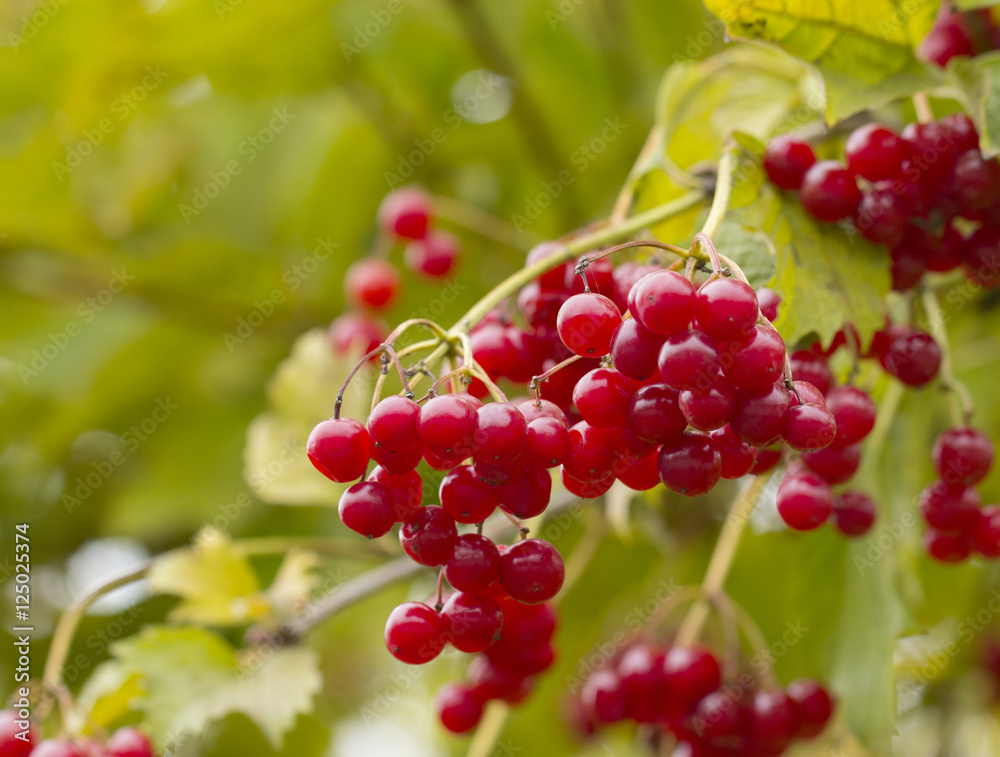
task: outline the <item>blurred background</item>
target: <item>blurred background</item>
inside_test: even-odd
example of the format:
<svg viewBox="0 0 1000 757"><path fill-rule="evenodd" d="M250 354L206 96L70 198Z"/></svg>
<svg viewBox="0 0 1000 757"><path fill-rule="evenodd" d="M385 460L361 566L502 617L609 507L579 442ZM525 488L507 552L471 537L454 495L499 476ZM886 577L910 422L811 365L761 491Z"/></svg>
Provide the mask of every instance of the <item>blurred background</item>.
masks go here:
<svg viewBox="0 0 1000 757"><path fill-rule="evenodd" d="M504 219L500 242L441 223L462 236L464 247L453 303L438 318L447 325L499 279L519 268L529 246L607 213L653 122L656 85L671 62L706 57L725 41L699 0L552 0L493 4L454 0L288 0L277 4L251 0L7 0L0 7L0 523L1 555L12 554L13 524L30 521L37 666L45 654L44 636L66 601L114 572L189 541L208 523L240 537L337 534L342 531L322 480L289 484L284 466L299 466L303 450L293 448L283 464L280 443L266 433L282 412L314 420L329 414L290 378L271 380L301 334L326 327L343 309L343 272L369 249L375 236L375 209L391 187L414 182ZM274 748L243 716L229 716L183 754L434 756L465 750L461 743L442 736L427 703L441 681L457 678L464 662L453 656L414 675L385 654L380 637L385 615L393 604L426 588L387 591L327 625L319 638L325 687L316 714L300 717L282 749ZM563 605L562 662L505 733L509 753L563 755L581 750L555 722L566 681L598 643L634 620L668 575L680 583L699 581L718 512L696 513L687 505L676 517L695 521L682 549L683 523L672 539L660 538L664 523L647 512L632 538L603 541L584 577L587 591L570 593ZM794 542L754 541L732 583L772 638L781 638L786 602L812 597L803 617L816 636L778 660L780 678L815 670L833 654L822 641L839 620L822 612L843 593L842 576L818 593L811 577L827 573L831 553L843 560L843 544L828 534ZM107 654L107 644L165 616L173 601L162 597L138 606L141 590L112 597L80 630L75 671L83 679ZM410 278L389 320L398 321L436 303L443 289ZM0 648L0 691L7 693L14 657L7 635L10 585L6 585ZM796 564L802 576L781 578L771 592L759 591L754 565ZM560 547L609 528L583 517L564 527ZM362 558L338 561L325 576L338 582L371 564ZM989 386L988 363L966 378L974 388ZM278 560L257 560L266 584ZM297 343L305 354L323 347L315 339Z"/></svg>

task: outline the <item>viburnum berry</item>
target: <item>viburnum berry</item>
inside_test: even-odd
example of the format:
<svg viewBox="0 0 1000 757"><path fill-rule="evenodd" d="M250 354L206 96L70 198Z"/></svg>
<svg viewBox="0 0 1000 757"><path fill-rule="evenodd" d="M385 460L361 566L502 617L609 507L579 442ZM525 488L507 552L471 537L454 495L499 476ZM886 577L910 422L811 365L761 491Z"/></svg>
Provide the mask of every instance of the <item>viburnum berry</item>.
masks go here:
<svg viewBox="0 0 1000 757"><path fill-rule="evenodd" d="M725 479L738 479L750 473L753 468L758 456L758 448L750 445L740 440L728 425L709 433L719 450L721 458L721 477Z"/></svg>
<svg viewBox="0 0 1000 757"><path fill-rule="evenodd" d="M807 213L818 220L825 222L835 222L853 216L862 197L854 176L846 169L834 161L825 160L816 163L805 173L799 193L800 201Z"/></svg>
<svg viewBox="0 0 1000 757"><path fill-rule="evenodd" d="M402 474L391 474L379 465L368 475L368 480L379 483L387 487L393 496L395 518L398 523L408 520L416 513L420 506L423 492L423 482L421 477L415 470Z"/></svg>
<svg viewBox="0 0 1000 757"><path fill-rule="evenodd" d="M477 408L473 436L473 456L477 463L481 461L492 464L499 463L510 463L518 459L524 451L527 441L527 424L523 415L515 406L507 402L492 402Z"/></svg>
<svg viewBox="0 0 1000 757"><path fill-rule="evenodd" d="M977 484L986 477L993 463L994 449L992 442L982 431L969 427L960 427L950 429L939 436L935 443L932 453L934 466L944 481L951 486Z"/></svg>
<svg viewBox="0 0 1000 757"><path fill-rule="evenodd" d="M919 499L919 506L925 521L933 528L939 531L948 533L965 532L973 521L980 504L979 496L974 488L958 485L953 487L944 481L939 480L932 483L921 492Z"/></svg>
<svg viewBox="0 0 1000 757"><path fill-rule="evenodd" d="M421 442L418 426L422 409L411 399L397 394L382 398L371 412L366 425L374 446L392 450L399 450Z"/></svg>
<svg viewBox="0 0 1000 757"><path fill-rule="evenodd" d="M30 753L32 757L88 757L82 748L76 744L72 742L60 739L48 739L40 743Z"/></svg>
<svg viewBox="0 0 1000 757"><path fill-rule="evenodd" d="M557 329L563 344L575 354L587 357L601 357L609 353L612 339L615 331L622 322L621 313L613 301L602 295L594 293L582 293L571 296L561 307L557 319Z"/></svg>
<svg viewBox="0 0 1000 757"><path fill-rule="evenodd" d="M791 190L798 190L801 186L805 173L816 163L816 157L811 145L787 135L783 135L773 139L768 143L763 160L763 166L771 182L782 189Z"/></svg>
<svg viewBox="0 0 1000 757"><path fill-rule="evenodd" d="M811 451L824 448L831 444L838 432L838 426L832 412L824 405L809 403L791 405L786 415L783 438L790 447L798 451Z"/></svg>
<svg viewBox="0 0 1000 757"><path fill-rule="evenodd" d="M639 389L633 396L626 414L626 427L640 439L656 444L660 444L677 439L686 428L687 422L679 406L679 392L665 384L650 384Z"/></svg>
<svg viewBox="0 0 1000 757"><path fill-rule="evenodd" d="M765 324L758 324L753 329L744 342L727 351L721 360L724 376L737 388L750 390L766 388L780 378L784 364L785 354L785 345L777 331Z"/></svg>
<svg viewBox="0 0 1000 757"><path fill-rule="evenodd" d="M702 331L687 329L668 338L661 347L658 359L660 374L664 383L678 390L685 389L704 392L714 382L720 371L720 357L719 350L714 341Z"/></svg>
<svg viewBox="0 0 1000 757"><path fill-rule="evenodd" d="M596 428L582 420L569 429L569 451L563 464L568 474L582 482L595 482L611 477L617 452L611 430Z"/></svg>
<svg viewBox="0 0 1000 757"><path fill-rule="evenodd" d="M676 707L682 711L686 711L707 695L718 688L721 683L721 669L717 658L708 650L702 647L674 646L666 652L663 665L665 689L671 694L669 706Z"/></svg>
<svg viewBox="0 0 1000 757"><path fill-rule="evenodd" d="M628 703L625 688L621 679L615 671L608 668L602 668L588 677L581 690L581 700L588 717L597 723L612 724L624 719L627 711Z"/></svg>
<svg viewBox="0 0 1000 757"><path fill-rule="evenodd" d="M455 648L467 653L482 652L500 638L500 632L503 622L503 615L500 605L491 598L459 591L449 598L441 611L441 617L448 640Z"/></svg>
<svg viewBox="0 0 1000 757"><path fill-rule="evenodd" d="M747 284L737 279L721 277L707 282L698 290L696 305L696 320L699 328L718 342L739 341L747 337L757 321L759 314L756 292Z"/></svg>
<svg viewBox="0 0 1000 757"><path fill-rule="evenodd" d="M551 468L562 464L569 453L570 442L569 437L569 429L566 421L550 417L542 417L528 422L527 433L527 457L530 465L546 468Z"/></svg>
<svg viewBox="0 0 1000 757"><path fill-rule="evenodd" d="M621 457L615 467L615 478L627 487L635 491L647 491L656 487L660 482L658 470L658 453L654 451L643 456L635 458Z"/></svg>
<svg viewBox="0 0 1000 757"><path fill-rule="evenodd" d="M844 385L833 388L826 396L826 405L836 421L836 437L838 445L844 446L857 443L864 439L873 429L876 418L876 405L868 393L858 388Z"/></svg>
<svg viewBox="0 0 1000 757"><path fill-rule="evenodd" d="M687 278L673 271L662 270L652 273L636 283L632 296L635 306L631 313L646 329L658 335L669 336L687 328L695 313L695 287Z"/></svg>
<svg viewBox="0 0 1000 757"><path fill-rule="evenodd" d="M604 479L596 481L582 481L569 474L563 466L560 470L560 474L562 482L567 491L577 497L585 499L594 499L603 495L608 491L615 482L615 477L611 475Z"/></svg>
<svg viewBox="0 0 1000 757"><path fill-rule="evenodd" d="M761 315L769 321L773 321L777 318L779 307L781 303L781 297L775 292L767 287L761 287L756 290L757 301Z"/></svg>
<svg viewBox="0 0 1000 757"><path fill-rule="evenodd" d="M572 264L567 260L561 263L557 263L536 278L542 292L563 292L568 275L572 274ZM547 241L534 246L527 254L525 263L526 267L534 266L542 260L565 249L559 242Z"/></svg>
<svg viewBox="0 0 1000 757"><path fill-rule="evenodd" d="M23 723L16 710L0 710L0 756L5 757L28 757L38 740L33 724L29 723L26 731L23 727Z"/></svg>
<svg viewBox="0 0 1000 757"><path fill-rule="evenodd" d="M994 158L985 158L977 148L962 153L957 159L949 185L954 187L956 196L962 207L977 210L986 209L1000 201L1000 163Z"/></svg>
<svg viewBox="0 0 1000 757"><path fill-rule="evenodd" d="M442 231L431 231L425 238L412 241L408 244L404 253L404 261L409 269L415 273L431 278L439 278L445 276L452 271L460 253L461 247L459 239L452 234Z"/></svg>
<svg viewBox="0 0 1000 757"><path fill-rule="evenodd" d="M917 232L921 242L920 246L927 269L936 272L946 272L956 269L963 261L963 240L961 234L951 224L947 224L940 235L932 236L925 231Z"/></svg>
<svg viewBox="0 0 1000 757"><path fill-rule="evenodd" d="M435 701L437 713L442 724L448 731L458 734L466 733L477 726L482 717L484 703L478 695L467 686L459 684L448 684L439 691Z"/></svg>
<svg viewBox="0 0 1000 757"><path fill-rule="evenodd" d="M365 355L371 352L382 343L387 334L384 324L378 319L366 313L356 312L349 312L338 317L332 321L328 330L328 338L335 354L345 355L353 350Z"/></svg>
<svg viewBox="0 0 1000 757"><path fill-rule="evenodd" d="M584 375L577 383L573 393L573 401L585 421L592 426L599 428L612 428L620 426L625 422L625 415L636 387L633 381L616 370L605 368L597 368Z"/></svg>
<svg viewBox="0 0 1000 757"><path fill-rule="evenodd" d="M335 482L346 483L361 477L370 461L369 451L370 441L368 432L358 421L351 419L329 419L318 424L310 434L307 443L307 455L316 469Z"/></svg>
<svg viewBox="0 0 1000 757"><path fill-rule="evenodd" d="M813 352L805 350L800 350L790 355L790 365L793 379L797 381L804 381L810 383L824 396L828 393L833 383L833 375L826 360Z"/></svg>
<svg viewBox="0 0 1000 757"><path fill-rule="evenodd" d="M740 439L749 444L760 447L768 446L779 439L784 430L785 417L792 402L792 394L779 382L763 389L737 391L736 407L728 425Z"/></svg>
<svg viewBox="0 0 1000 757"><path fill-rule="evenodd" d="M427 234L432 213L431 200L424 191L415 187L405 187L390 192L382 201L377 212L378 223L387 235L402 239L422 239Z"/></svg>
<svg viewBox="0 0 1000 757"><path fill-rule="evenodd" d="M626 696L628 717L638 722L653 722L658 718L661 708L661 699L668 694L665 688L665 675L663 669L665 651L649 643L640 641L634 644L623 653L617 664L617 672L620 677Z"/></svg>
<svg viewBox="0 0 1000 757"><path fill-rule="evenodd" d="M971 530L974 548L981 555L990 559L1000 558L1000 507L993 505L980 509Z"/></svg>
<svg viewBox="0 0 1000 757"><path fill-rule="evenodd" d="M789 696L795 704L798 713L799 727L798 738L810 739L821 733L832 715L834 706L832 698L823 686L811 679L799 679L789 684L786 690Z"/></svg>
<svg viewBox="0 0 1000 757"><path fill-rule="evenodd" d="M867 533L875 522L876 510L873 500L861 491L849 490L838 495L833 501L833 510L834 524L838 531L849 537L856 537Z"/></svg>
<svg viewBox="0 0 1000 757"><path fill-rule="evenodd" d="M399 273L391 263L381 259L367 258L356 262L349 267L345 275L345 298L356 306L363 306L378 310L388 308L398 296L400 285Z"/></svg>
<svg viewBox="0 0 1000 757"><path fill-rule="evenodd" d="M823 449L802 454L802 460L808 468L832 485L846 482L856 473L860 464L861 454L861 444L844 445L834 444Z"/></svg>
<svg viewBox="0 0 1000 757"><path fill-rule="evenodd" d="M677 439L662 445L658 457L658 465L660 477L665 486L675 492L688 496L699 496L711 490L720 479L722 466L721 454L713 439L705 433L697 431L686 431Z"/></svg>
<svg viewBox="0 0 1000 757"><path fill-rule="evenodd" d="M952 564L962 562L971 555L973 547L971 535L965 532L953 533L941 532L929 527L924 534L924 545L927 552L932 558L940 562Z"/></svg>
<svg viewBox="0 0 1000 757"><path fill-rule="evenodd" d="M873 182L889 179L896 175L904 158L909 157L907 143L897 134L891 130L876 123L868 123L854 130L848 138L845 147L845 156L848 170Z"/></svg>
<svg viewBox="0 0 1000 757"><path fill-rule="evenodd" d="M780 754L798 736L799 726L799 718L797 706L784 690L775 689L754 691L749 708L749 725L754 745L765 754Z"/></svg>
<svg viewBox="0 0 1000 757"><path fill-rule="evenodd" d="M123 727L115 731L103 747L107 757L154 757L154 750L151 742L142 732L135 728L129 727Z"/></svg>
<svg viewBox="0 0 1000 757"><path fill-rule="evenodd" d="M903 240L907 230L908 214L900 199L891 189L877 188L864 194L858 205L853 219L854 227L862 237L873 243L893 248Z"/></svg>
<svg viewBox="0 0 1000 757"><path fill-rule="evenodd" d="M891 265L890 272L892 280L892 290L897 291L907 291L915 287L920 281L927 268L925 259L904 237L903 241L894 247L891 251Z"/></svg>
<svg viewBox="0 0 1000 757"><path fill-rule="evenodd" d="M557 594L563 583L565 571L563 561L556 548L546 541L535 539L524 539L511 546L501 558L501 582L512 598L524 603L535 604L547 601Z"/></svg>
<svg viewBox="0 0 1000 757"><path fill-rule="evenodd" d="M730 384L721 378L717 378L704 391L698 392L686 390L679 393L679 406L689 425L697 430L704 431L713 431L727 425L735 409L736 397L735 391Z"/></svg>
<svg viewBox="0 0 1000 757"><path fill-rule="evenodd" d="M482 592L494 584L500 578L501 562L501 553L495 544L487 537L477 534L463 534L455 540L452 552L445 564L444 575L450 585L459 591Z"/></svg>
<svg viewBox="0 0 1000 757"><path fill-rule="evenodd" d="M531 467L504 485L498 488L498 499L504 510L519 518L530 518L541 514L546 508L550 502L552 480L548 470L543 467Z"/></svg>
<svg viewBox="0 0 1000 757"><path fill-rule="evenodd" d="M792 473L785 478L778 487L776 497L778 512L782 519L790 528L803 531L815 529L827 521L832 511L832 495L828 484L813 473Z"/></svg>
<svg viewBox="0 0 1000 757"><path fill-rule="evenodd" d="M468 524L480 523L491 515L499 504L496 488L479 477L476 466L460 465L449 471L442 480L439 489L439 498L442 506L448 514L458 522Z"/></svg>
<svg viewBox="0 0 1000 757"><path fill-rule="evenodd" d="M338 513L342 522L350 529L370 539L381 537L390 530L396 521L396 504L392 491L382 483L367 481L357 483L350 487L342 494L338 504Z"/></svg>
<svg viewBox="0 0 1000 757"><path fill-rule="evenodd" d="M419 436L426 449L445 459L460 461L471 456L473 449L473 438L477 410L483 405L477 398L461 393L439 395L428 400L420 409L418 425Z"/></svg>
<svg viewBox="0 0 1000 757"><path fill-rule="evenodd" d="M886 371L908 386L919 387L926 385L937 376L941 361L941 350L932 336L922 332L912 331L896 337L889 345L882 363Z"/></svg>
<svg viewBox="0 0 1000 757"><path fill-rule="evenodd" d="M664 338L649 331L633 318L623 321L616 330L611 340L610 351L611 359L617 371L626 376L637 381L645 381L656 373L659 352Z"/></svg>
<svg viewBox="0 0 1000 757"><path fill-rule="evenodd" d="M429 505L422 508L402 525L399 532L401 546L408 556L420 565L433 566L443 565L451 556L455 542L458 536L454 519L441 507L434 505Z"/></svg>
<svg viewBox="0 0 1000 757"><path fill-rule="evenodd" d="M756 452L756 458L749 472L753 475L757 475L763 473L768 472L774 469L782 459L782 449L778 444L773 446L762 448L752 447Z"/></svg>

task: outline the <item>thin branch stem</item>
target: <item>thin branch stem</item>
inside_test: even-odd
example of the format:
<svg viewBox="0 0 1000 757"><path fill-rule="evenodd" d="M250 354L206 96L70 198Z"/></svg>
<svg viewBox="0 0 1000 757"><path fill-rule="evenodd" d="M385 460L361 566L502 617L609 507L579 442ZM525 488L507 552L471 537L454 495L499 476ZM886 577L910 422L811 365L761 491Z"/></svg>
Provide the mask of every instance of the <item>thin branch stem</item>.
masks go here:
<svg viewBox="0 0 1000 757"><path fill-rule="evenodd" d="M450 222L474 232L480 236L516 250L525 251L527 246L510 223L474 205L447 196L433 195L432 200L435 218Z"/></svg>
<svg viewBox="0 0 1000 757"><path fill-rule="evenodd" d="M941 351L941 362L939 372L941 388L948 393L949 408L952 423L957 426L970 424L974 409L971 394L968 389L955 375L950 342L945 323L945 316L935 293L929 289L925 289L922 294L922 302L927 319L929 329Z"/></svg>
<svg viewBox="0 0 1000 757"><path fill-rule="evenodd" d="M736 149L728 145L720 160L717 173L715 190L709 213L700 232L710 238L716 233L727 212L733 186L733 176L736 166Z"/></svg>

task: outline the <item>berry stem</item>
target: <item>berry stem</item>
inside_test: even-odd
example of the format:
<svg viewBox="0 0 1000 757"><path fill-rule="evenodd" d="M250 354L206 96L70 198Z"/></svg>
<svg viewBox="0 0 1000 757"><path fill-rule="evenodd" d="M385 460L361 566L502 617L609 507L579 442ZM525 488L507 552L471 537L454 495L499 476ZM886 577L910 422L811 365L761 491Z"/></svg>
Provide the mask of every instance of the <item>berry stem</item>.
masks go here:
<svg viewBox="0 0 1000 757"><path fill-rule="evenodd" d="M541 399L541 384L560 370L581 359L581 355L574 355L553 366L541 374L534 376L528 386L529 390L533 390L536 395L536 399Z"/></svg>
<svg viewBox="0 0 1000 757"><path fill-rule="evenodd" d="M527 246L510 223L474 205L447 196L433 195L432 200L435 217L456 224L481 236L513 249L525 251Z"/></svg>
<svg viewBox="0 0 1000 757"><path fill-rule="evenodd" d="M708 216L700 233L710 238L716 233L727 212L733 185L733 176L736 166L736 147L729 143L719 162L715 190Z"/></svg>
<svg viewBox="0 0 1000 757"><path fill-rule="evenodd" d="M953 426L969 425L974 412L972 397L967 387L955 376L951 349L946 326L946 317L934 292L929 289L924 289L921 299L927 320L927 326L941 350L941 360L939 372L941 389L948 393L949 410Z"/></svg>
<svg viewBox="0 0 1000 757"><path fill-rule="evenodd" d="M690 645L696 640L709 613L711 601L723 592L724 584L736 554L742 534L749 520L761 492L770 476L765 474L753 477L742 493L733 504L728 513L710 560L706 574L701 586L703 598L692 607L679 629L676 644L681 645Z"/></svg>
<svg viewBox="0 0 1000 757"><path fill-rule="evenodd" d="M931 106L929 98L926 92L918 91L912 97L914 107L917 118L920 123L928 123L934 120L933 110Z"/></svg>

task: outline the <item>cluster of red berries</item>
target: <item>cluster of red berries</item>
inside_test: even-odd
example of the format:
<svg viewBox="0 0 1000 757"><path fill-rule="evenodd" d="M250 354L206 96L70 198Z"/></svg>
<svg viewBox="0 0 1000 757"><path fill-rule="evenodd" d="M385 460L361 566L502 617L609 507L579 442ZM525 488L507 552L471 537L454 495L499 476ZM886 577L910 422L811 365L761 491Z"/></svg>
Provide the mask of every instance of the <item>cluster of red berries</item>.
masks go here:
<svg viewBox="0 0 1000 757"><path fill-rule="evenodd" d="M785 190L796 190L803 207L811 216L822 222L843 222L867 240L891 250L893 288L902 292L916 286L926 271L945 272L964 266L967 276L986 288L1000 286L1000 162L982 155L975 125L961 112L933 122L907 124L901 135L877 123L860 127L848 137L845 147L845 166L834 160L817 160L811 145L788 136L777 137L768 144L763 165L772 183ZM979 225L964 238L954 222L964 218L960 225Z"/></svg>
<svg viewBox="0 0 1000 757"><path fill-rule="evenodd" d="M980 508L980 499L975 487L988 473L994 460L994 447L989 438L980 430L966 426L952 428L941 434L936 441L932 453L933 463L940 477L923 490L920 496L920 511L927 525L924 540L925 548L930 556L942 562L953 563L965 561L973 552L990 559L1000 558L1000 507L994 505Z"/></svg>
<svg viewBox="0 0 1000 757"><path fill-rule="evenodd" d="M89 739L80 738L72 741L60 738L40 740L32 725L25 731L17 711L13 710L0 711L0 757L154 757L155 753L149 739L139 730L129 727L119 728L103 745Z"/></svg>
<svg viewBox="0 0 1000 757"><path fill-rule="evenodd" d="M954 57L971 57L1000 48L1000 30L994 21L989 8L983 8L966 11L957 11L947 2L942 4L941 10L932 28L921 42L919 52L923 58L942 68Z"/></svg>
<svg viewBox="0 0 1000 757"><path fill-rule="evenodd" d="M411 272L424 278L436 279L446 276L453 270L461 251L460 239L450 233L433 227L433 210L430 197L420 188L405 187L387 194L379 207L377 217L379 228L385 238L405 246L403 262ZM360 347L365 354L380 345L386 334L385 326L375 314L390 308L399 296L401 281L396 267L385 258L367 257L353 264L346 273L344 285L346 301L356 309L340 316L330 325L329 338L336 354L346 354L351 347Z"/></svg>
<svg viewBox="0 0 1000 757"><path fill-rule="evenodd" d="M796 740L813 738L822 732L833 712L833 701L823 686L811 679L799 679L786 688L760 688L749 674L739 677L737 682L725 683L716 655L702 647L674 646L665 648L644 641L630 646L589 677L582 687L575 711L581 715L579 724L586 735L599 727L625 721L652 724L673 735L684 746L676 753L720 757L778 757Z"/></svg>

